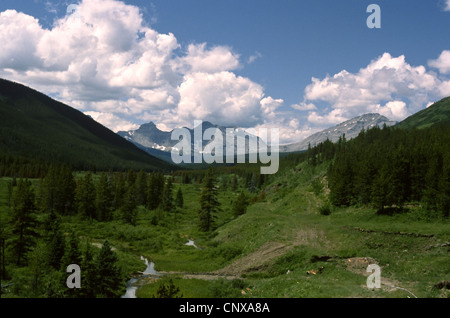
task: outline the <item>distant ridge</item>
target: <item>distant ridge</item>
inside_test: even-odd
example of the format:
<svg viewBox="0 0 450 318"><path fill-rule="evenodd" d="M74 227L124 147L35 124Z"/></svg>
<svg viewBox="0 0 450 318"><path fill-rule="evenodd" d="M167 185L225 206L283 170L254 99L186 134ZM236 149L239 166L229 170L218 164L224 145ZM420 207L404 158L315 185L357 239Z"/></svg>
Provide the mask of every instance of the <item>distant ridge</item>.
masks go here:
<svg viewBox="0 0 450 318"><path fill-rule="evenodd" d="M332 142L336 142L345 134L346 139L351 139L356 137L362 129L366 130L377 126L382 127L383 125L390 126L397 124L397 122L391 121L386 117L376 113L370 113L356 117L332 127L319 132L312 135L302 141L288 145L280 146L280 152L294 152L307 150L309 145L313 147L328 139Z"/></svg>

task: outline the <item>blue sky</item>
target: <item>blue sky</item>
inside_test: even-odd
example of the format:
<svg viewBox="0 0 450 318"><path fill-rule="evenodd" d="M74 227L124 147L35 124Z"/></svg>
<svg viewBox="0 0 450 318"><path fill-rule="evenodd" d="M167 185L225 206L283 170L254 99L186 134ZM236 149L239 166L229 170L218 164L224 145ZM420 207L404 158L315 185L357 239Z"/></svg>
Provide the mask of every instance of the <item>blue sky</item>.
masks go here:
<svg viewBox="0 0 450 318"><path fill-rule="evenodd" d="M54 1L41 0L19 1L1 0L0 5L0 41L7 44L0 56L0 76L27 84L85 112L115 131L136 128L144 122L153 121L161 128L170 129L180 125L192 126L194 119L209 120L218 124L246 127L280 127L282 143L298 141L319 130L366 112L378 112L394 120L400 120L441 98L450 95L450 0L318 0L314 1L292 0L128 0L121 2L112 0ZM366 24L368 4L377 3L381 9L381 29L369 29ZM69 4L78 4L78 19L66 13Z"/></svg>

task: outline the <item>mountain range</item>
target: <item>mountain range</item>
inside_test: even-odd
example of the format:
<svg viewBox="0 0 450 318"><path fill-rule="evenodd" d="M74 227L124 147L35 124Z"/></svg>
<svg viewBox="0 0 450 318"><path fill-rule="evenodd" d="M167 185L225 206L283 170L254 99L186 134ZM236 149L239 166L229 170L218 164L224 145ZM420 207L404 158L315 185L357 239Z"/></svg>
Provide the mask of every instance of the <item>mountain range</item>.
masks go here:
<svg viewBox="0 0 450 318"><path fill-rule="evenodd" d="M168 132L161 130L152 122L141 125L137 130L123 131L119 131L118 134L127 140L133 143L140 148L155 156L165 160L171 161L171 152L174 146L178 144L180 140L172 140L171 138L173 130ZM216 128L220 130L224 139L224 146L222 150L224 155L226 154L226 146L230 139L228 139L227 129L232 129L233 136L239 136L247 139L251 137L255 139L259 144L265 143L258 137L248 133L244 129L236 127L226 127L213 124L207 121L201 123L201 132L202 136L207 129ZM194 156L194 129L183 127L188 131L191 137L191 156ZM202 146L204 147L209 144L212 140L203 140ZM237 143L234 143L234 153L237 154ZM249 152L249 148L247 144L244 151L247 155Z"/></svg>
<svg viewBox="0 0 450 318"><path fill-rule="evenodd" d="M349 139L356 137L362 129L366 130L374 127L390 126L397 124L397 122L392 121L385 117L379 114L366 114L354 118L337 125L314 134L307 138L299 142L287 145L280 146L280 152L294 152L307 150L309 145L313 147L322 142L328 139L333 142L337 142L344 134L348 140ZM178 140L172 141L171 136L172 131L168 132L160 130L153 122L142 125L136 130L118 132L119 135L135 144L142 149L155 156L165 160L170 160L170 153L172 149L178 142ZM226 127L215 125L209 122L203 122L202 129L202 133L208 128L217 128L225 133ZM245 133L244 130L236 127L229 127L242 136ZM194 130L187 128L192 136ZM248 153L248 147L245 152ZM260 143L261 141L258 137Z"/></svg>

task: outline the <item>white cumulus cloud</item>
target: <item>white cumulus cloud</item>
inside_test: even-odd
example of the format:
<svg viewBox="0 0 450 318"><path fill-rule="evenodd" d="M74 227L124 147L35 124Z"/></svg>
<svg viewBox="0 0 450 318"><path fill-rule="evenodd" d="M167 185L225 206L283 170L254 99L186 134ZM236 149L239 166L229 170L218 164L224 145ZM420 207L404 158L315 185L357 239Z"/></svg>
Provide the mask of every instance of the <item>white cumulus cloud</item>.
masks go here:
<svg viewBox="0 0 450 318"><path fill-rule="evenodd" d="M438 69L440 73L445 74L449 74L450 72L450 51L448 50L444 50L437 59L428 61L428 65L431 67Z"/></svg>
<svg viewBox="0 0 450 318"><path fill-rule="evenodd" d="M196 119L206 120L228 126L250 127L261 122L262 107L260 102L264 95L262 86L246 78L238 76L231 72L224 71L217 73L193 73L187 74L179 88L180 97L180 101L178 105L177 114L182 118L188 121L192 121Z"/></svg>
<svg viewBox="0 0 450 318"><path fill-rule="evenodd" d="M313 78L311 84L306 87L303 103L292 107L301 110L307 110L310 101L315 103L322 102L332 107L323 113L314 110L309 113L308 119L311 123L320 124L335 124L362 114L377 111L392 119L399 120L403 119L412 113L425 107L429 101L441 96L443 92L439 90L443 82L434 73L427 71L424 66L412 66L406 62L405 56L393 57L389 53L385 53L360 70L356 74L344 70L332 76L327 76L323 79Z"/></svg>
<svg viewBox="0 0 450 318"><path fill-rule="evenodd" d="M263 123L266 118L273 117L282 102L264 95L264 88L250 79L236 75L233 71L241 68L240 56L226 45L209 47L207 43L191 44L183 49L173 33L163 34L151 29L138 7L114 0L82 0L76 7L76 12L55 20L51 28L43 28L37 19L29 15L12 10L0 12L0 76L35 88L81 110L115 131L150 120L170 129L182 125L193 125L192 119L209 120L217 124L248 127Z"/></svg>

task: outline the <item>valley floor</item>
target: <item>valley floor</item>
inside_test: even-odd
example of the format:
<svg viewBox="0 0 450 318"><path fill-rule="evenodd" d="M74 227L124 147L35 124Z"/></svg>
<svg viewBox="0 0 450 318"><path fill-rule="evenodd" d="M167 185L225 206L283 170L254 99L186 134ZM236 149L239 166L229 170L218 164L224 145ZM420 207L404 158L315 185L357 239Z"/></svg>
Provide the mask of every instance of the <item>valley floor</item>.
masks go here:
<svg viewBox="0 0 450 318"><path fill-rule="evenodd" d="M330 215L321 215L320 208L326 200L326 190L325 165L314 168L301 164L293 169L285 169L271 181L263 186L265 197L253 195L254 201L249 207L246 213L236 218L231 215L231 203L238 195L230 189L218 192L222 210L216 217L217 228L210 233L200 232L197 227L197 211L201 184L174 184L183 190L185 206L174 213L165 215L156 225L151 223L155 212L139 207L137 224L133 226L118 220L107 222L81 221L73 217L65 217L63 227L67 233L75 229L81 237L87 237L95 244L99 244L107 238L118 254L123 271L130 277L140 277L145 267L140 257L147 258L156 264L155 269L162 275L155 277L150 276L137 280L137 298L154 297L159 286L171 279L183 297L196 298L225 297L264 298L320 298L379 297L386 298L426 297L441 298L450 296L446 288L440 288L440 283L450 280L450 227L449 220L423 218L418 207L412 206L406 214L377 215L375 210L369 207L332 208ZM366 271L371 263L380 267L381 288L367 288L367 278L373 273ZM1 214L6 217L5 194L3 189L0 193ZM311 185L314 179L323 186L319 190ZM185 244L192 239L199 248ZM2 179L2 190L6 179Z"/></svg>

